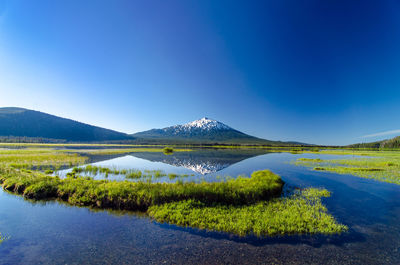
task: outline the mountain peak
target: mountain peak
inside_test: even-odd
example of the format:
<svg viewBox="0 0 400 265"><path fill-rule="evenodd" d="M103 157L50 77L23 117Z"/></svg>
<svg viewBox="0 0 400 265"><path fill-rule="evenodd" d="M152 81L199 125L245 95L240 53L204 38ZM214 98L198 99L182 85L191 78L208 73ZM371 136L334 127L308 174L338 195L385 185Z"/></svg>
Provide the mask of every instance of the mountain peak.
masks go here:
<svg viewBox="0 0 400 265"><path fill-rule="evenodd" d="M226 125L221 122L205 117L198 120L193 121L183 125L181 126L185 128L185 129L196 128L206 130L215 130L213 129L222 130L231 130L232 128Z"/></svg>
<svg viewBox="0 0 400 265"><path fill-rule="evenodd" d="M241 144L273 144L275 142L257 138L246 134L230 127L230 126L218 121L207 117L202 118L182 125L177 125L159 129L154 129L133 134L134 137L145 139L150 142L154 141L193 143L211 143L213 144L218 143Z"/></svg>

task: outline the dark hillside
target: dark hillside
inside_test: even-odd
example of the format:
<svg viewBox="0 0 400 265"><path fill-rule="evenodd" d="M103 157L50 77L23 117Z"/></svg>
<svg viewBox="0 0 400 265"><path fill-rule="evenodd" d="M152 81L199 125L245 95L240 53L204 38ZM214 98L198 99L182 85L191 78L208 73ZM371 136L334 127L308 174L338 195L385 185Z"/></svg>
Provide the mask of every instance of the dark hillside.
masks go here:
<svg viewBox="0 0 400 265"><path fill-rule="evenodd" d="M20 137L38 138L49 139L54 139L72 142L88 142L109 141L133 139L133 137L123 133L86 124L72 120L55 116L37 111L19 108L0 108L0 137L7 137L11 138Z"/></svg>

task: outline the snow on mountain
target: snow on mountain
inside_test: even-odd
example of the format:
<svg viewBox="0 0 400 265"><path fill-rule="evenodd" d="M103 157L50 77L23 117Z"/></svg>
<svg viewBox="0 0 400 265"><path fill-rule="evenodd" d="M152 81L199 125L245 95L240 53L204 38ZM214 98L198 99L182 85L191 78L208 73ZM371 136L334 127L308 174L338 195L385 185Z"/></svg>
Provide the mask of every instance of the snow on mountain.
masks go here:
<svg viewBox="0 0 400 265"><path fill-rule="evenodd" d="M165 159L161 162L166 163L167 163L177 167L183 167L204 175L217 172L229 166L231 164L227 163L220 163L212 161L194 161L190 158L186 159L176 159L176 158L171 161L167 161L167 159Z"/></svg>
<svg viewBox="0 0 400 265"><path fill-rule="evenodd" d="M185 128L189 128L187 129L194 128L199 128L205 130L210 130L214 129L221 130L227 130L232 129L232 128L218 121L210 119L206 117L203 118L183 125L181 125Z"/></svg>
<svg viewBox="0 0 400 265"><path fill-rule="evenodd" d="M190 133L191 131L198 130L204 131L206 132L216 130L233 130L232 128L218 121L204 117L204 118L190 122L186 124L182 125L177 125L169 127L162 129L166 132L168 131L170 132L172 130L174 134L186 133Z"/></svg>
<svg viewBox="0 0 400 265"><path fill-rule="evenodd" d="M205 117L182 125L171 126L161 129L153 129L146 131L133 134L133 136L143 139L149 139L145 141L161 141L168 142L174 141L198 143L241 143L251 144L258 143L271 143L271 141L257 138L246 134L230 127L221 122Z"/></svg>

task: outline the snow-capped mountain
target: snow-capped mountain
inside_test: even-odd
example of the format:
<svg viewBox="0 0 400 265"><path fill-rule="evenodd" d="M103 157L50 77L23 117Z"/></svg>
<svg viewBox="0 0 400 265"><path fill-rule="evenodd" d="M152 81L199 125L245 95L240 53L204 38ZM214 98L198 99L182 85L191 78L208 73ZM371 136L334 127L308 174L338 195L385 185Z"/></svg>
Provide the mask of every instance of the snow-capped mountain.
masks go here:
<svg viewBox="0 0 400 265"><path fill-rule="evenodd" d="M185 134L189 134L194 132L197 131L209 132L215 130L215 131L222 130L233 130L232 128L226 125L221 122L204 117L204 118L182 125L177 125L169 127L162 129L163 131L174 134L174 135Z"/></svg>
<svg viewBox="0 0 400 265"><path fill-rule="evenodd" d="M180 127L186 130L190 130L194 128L199 128L205 130L214 130L212 129L221 130L231 130L232 128L226 125L221 122L205 117L203 118L183 125L173 126L176 127Z"/></svg>
<svg viewBox="0 0 400 265"><path fill-rule="evenodd" d="M212 161L195 161L189 158L190 159L178 159L174 157L172 158L174 159L166 159L164 158L161 162L165 163L170 164L177 167L183 167L191 170L197 173L204 175L217 172L231 165L228 163L220 163Z"/></svg>
<svg viewBox="0 0 400 265"><path fill-rule="evenodd" d="M215 143L250 143L248 144L257 143L265 143L270 141L257 138L238 131L223 123L215 120L204 117L200 119L181 125L172 126L161 129L154 129L133 134L134 137L145 139L159 140L165 142L172 142Z"/></svg>

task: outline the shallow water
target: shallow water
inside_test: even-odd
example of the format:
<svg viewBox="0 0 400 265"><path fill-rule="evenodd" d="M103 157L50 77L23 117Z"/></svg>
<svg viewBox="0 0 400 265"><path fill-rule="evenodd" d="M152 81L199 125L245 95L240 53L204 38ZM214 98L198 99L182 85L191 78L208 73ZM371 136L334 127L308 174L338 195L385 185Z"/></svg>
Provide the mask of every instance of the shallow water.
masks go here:
<svg viewBox="0 0 400 265"><path fill-rule="evenodd" d="M289 163L300 157L340 157L326 155L277 153L263 154L259 152L217 151L178 153L171 156L152 153L137 153L97 162L98 165L142 169L161 169L167 173L196 174L188 179L213 181L217 180L216 176L236 176L240 174L250 175L252 171L260 169L269 169L281 176L288 186L309 187L324 187L332 192L332 196L323 200L329 211L340 222L349 226L350 232L335 236L296 236L265 238L246 237L242 238L227 234L155 223L139 214L102 211L95 211L85 208L72 207L58 202L48 202L32 203L20 197L0 191L0 231L11 238L0 245L0 264L185 264L189 263L202 264L263 264L267 263L290 264L400 264L400 186L344 175L309 170Z"/></svg>

